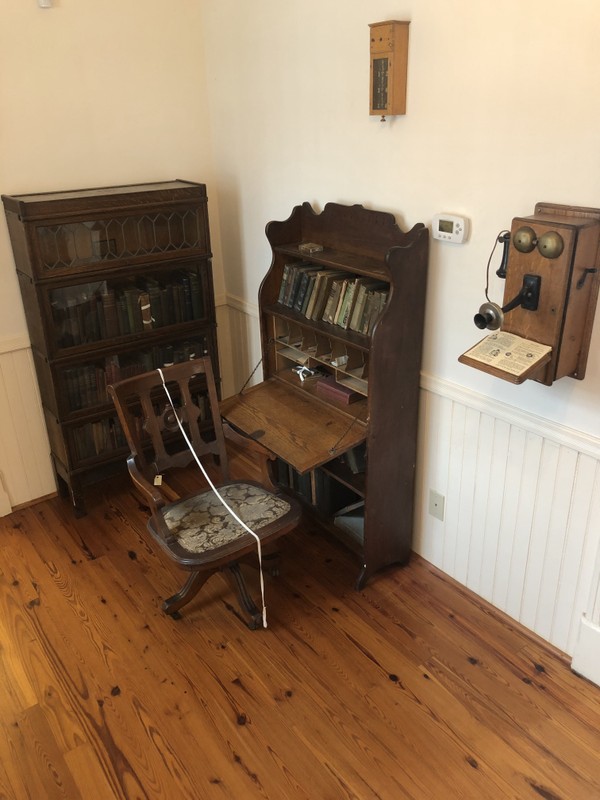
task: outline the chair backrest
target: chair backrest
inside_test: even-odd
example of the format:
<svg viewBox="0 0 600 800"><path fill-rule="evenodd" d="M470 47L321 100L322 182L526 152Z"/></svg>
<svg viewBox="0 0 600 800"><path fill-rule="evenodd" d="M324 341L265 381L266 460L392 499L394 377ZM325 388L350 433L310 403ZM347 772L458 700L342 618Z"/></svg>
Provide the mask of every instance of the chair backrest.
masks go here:
<svg viewBox="0 0 600 800"><path fill-rule="evenodd" d="M118 382L107 387L113 400L126 438L137 470L149 481L171 468L187 466L193 458L176 420L159 371L154 370ZM229 477L224 434L219 411L217 391L210 357L203 357L161 368L162 373L177 414L199 458L209 453L219 457L221 474L226 481Z"/></svg>

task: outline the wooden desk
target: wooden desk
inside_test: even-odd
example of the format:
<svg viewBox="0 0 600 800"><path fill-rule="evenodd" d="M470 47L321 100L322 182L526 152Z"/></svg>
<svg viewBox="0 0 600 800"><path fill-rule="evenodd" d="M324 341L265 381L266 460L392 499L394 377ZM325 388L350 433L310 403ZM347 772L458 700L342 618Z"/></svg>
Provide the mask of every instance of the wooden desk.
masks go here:
<svg viewBox="0 0 600 800"><path fill-rule="evenodd" d="M366 424L335 408L331 404L322 402L307 392L302 392L276 379L270 379L237 395L222 401L220 407L223 418L241 432L255 440L303 474L333 459L364 441L367 434Z"/></svg>

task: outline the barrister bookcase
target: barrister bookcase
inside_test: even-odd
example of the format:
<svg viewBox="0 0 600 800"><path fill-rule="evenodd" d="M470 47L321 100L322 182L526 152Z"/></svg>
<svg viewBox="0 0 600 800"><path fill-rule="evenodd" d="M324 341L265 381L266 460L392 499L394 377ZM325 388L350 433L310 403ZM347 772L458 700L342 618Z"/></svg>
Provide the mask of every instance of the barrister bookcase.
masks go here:
<svg viewBox="0 0 600 800"><path fill-rule="evenodd" d="M106 391L107 385L122 378L199 355L210 355L218 382L219 370L206 189L204 184L175 180L163 182L46 193L2 195L21 291L59 491L70 498L77 516L85 513L85 487L125 467L128 450L115 411Z"/></svg>

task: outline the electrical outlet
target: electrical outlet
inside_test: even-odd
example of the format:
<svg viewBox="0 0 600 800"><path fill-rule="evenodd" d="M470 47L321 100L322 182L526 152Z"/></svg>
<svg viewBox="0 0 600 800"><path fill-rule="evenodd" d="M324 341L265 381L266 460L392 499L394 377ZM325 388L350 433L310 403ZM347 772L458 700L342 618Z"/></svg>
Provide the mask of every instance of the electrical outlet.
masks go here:
<svg viewBox="0 0 600 800"><path fill-rule="evenodd" d="M429 514L442 522L444 519L445 497L438 492L430 489L429 496Z"/></svg>

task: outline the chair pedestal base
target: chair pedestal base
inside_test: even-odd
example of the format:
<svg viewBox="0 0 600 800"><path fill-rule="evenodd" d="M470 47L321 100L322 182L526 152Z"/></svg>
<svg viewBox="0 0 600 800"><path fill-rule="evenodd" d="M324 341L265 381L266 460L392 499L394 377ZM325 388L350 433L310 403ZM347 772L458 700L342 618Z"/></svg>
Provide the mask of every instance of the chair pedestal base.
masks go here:
<svg viewBox="0 0 600 800"><path fill-rule="evenodd" d="M233 563L223 569L223 573L230 586L235 592L237 596L240 609L245 617L246 623L251 630L256 630L262 626L262 613L257 607L248 591L244 577L241 571L239 563Z"/></svg>
<svg viewBox="0 0 600 800"><path fill-rule="evenodd" d="M254 630L263 626L262 611L258 608L248 590L239 562L234 562L220 568L229 585L236 594L242 617L250 629ZM208 571L193 571L181 589L163 602L162 609L168 615L173 616L193 599L214 572ZM265 555L265 571L272 575L279 575L279 554L274 552ZM256 563L249 559L251 566L255 567Z"/></svg>
<svg viewBox="0 0 600 800"><path fill-rule="evenodd" d="M181 608L192 600L206 582L212 573L196 571L191 573L184 585L178 592L165 600L162 606L163 611L168 615L174 615Z"/></svg>

